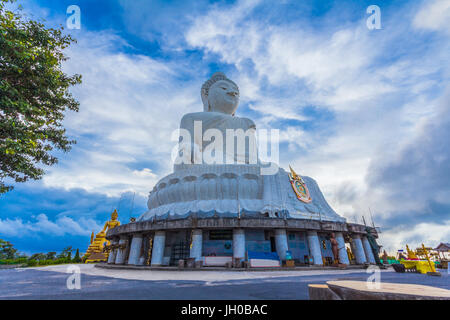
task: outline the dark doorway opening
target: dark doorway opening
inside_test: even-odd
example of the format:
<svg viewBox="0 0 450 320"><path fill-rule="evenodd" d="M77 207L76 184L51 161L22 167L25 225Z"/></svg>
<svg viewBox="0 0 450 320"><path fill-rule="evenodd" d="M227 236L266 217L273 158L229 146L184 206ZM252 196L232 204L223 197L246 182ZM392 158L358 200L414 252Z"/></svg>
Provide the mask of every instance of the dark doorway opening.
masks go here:
<svg viewBox="0 0 450 320"><path fill-rule="evenodd" d="M276 252L276 248L275 239L274 237L270 237L270 240L271 252Z"/></svg>
<svg viewBox="0 0 450 320"><path fill-rule="evenodd" d="M181 259L186 260L190 255L190 243L188 242L180 242L174 245L173 246L171 252L170 265L177 265L179 260Z"/></svg>

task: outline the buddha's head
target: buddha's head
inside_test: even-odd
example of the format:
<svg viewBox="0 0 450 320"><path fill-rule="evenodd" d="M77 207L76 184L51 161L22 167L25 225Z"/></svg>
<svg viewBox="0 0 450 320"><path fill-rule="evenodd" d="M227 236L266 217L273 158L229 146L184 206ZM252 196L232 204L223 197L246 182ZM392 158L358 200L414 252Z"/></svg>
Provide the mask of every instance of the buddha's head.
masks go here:
<svg viewBox="0 0 450 320"><path fill-rule="evenodd" d="M201 94L204 107L204 111L208 112L209 111L224 113L225 114L234 115L239 103L239 90L238 86L221 72L216 72L209 80L204 83L201 90Z"/></svg>
<svg viewBox="0 0 450 320"><path fill-rule="evenodd" d="M117 220L118 216L117 210L115 209L113 213L111 215L111 220L113 221Z"/></svg>

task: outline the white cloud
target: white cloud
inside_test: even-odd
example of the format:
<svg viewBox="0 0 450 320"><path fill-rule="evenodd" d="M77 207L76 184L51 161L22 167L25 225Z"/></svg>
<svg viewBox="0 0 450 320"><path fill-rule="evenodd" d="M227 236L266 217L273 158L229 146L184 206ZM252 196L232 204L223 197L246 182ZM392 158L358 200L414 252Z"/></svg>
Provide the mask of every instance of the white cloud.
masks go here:
<svg viewBox="0 0 450 320"><path fill-rule="evenodd" d="M194 86L188 81L181 83L175 78L187 70L170 62L164 63L143 55L121 53L120 48L127 45L122 39L112 34L103 32L84 34L68 53L70 59L64 66L66 72L70 74L79 73L83 75L83 84L73 89L74 94L81 104L79 113L68 113L65 122L68 134L79 141L68 155L62 155L60 164L50 168L43 181L46 186L69 189L78 188L116 196L126 191L135 191L145 196L158 179L158 174L165 173L171 170L170 153L174 144L170 139L172 131L178 128L179 121L184 113L201 108L198 84ZM159 167L157 175L152 168L156 163Z"/></svg>
<svg viewBox="0 0 450 320"><path fill-rule="evenodd" d="M435 31L441 30L450 33L450 1L446 0L430 0L424 1L423 5L420 9L415 16L413 21L413 25L417 28L425 29Z"/></svg>
<svg viewBox="0 0 450 320"><path fill-rule="evenodd" d="M420 248L423 242L428 248L429 246L436 247L441 242L447 242L450 237L450 220L446 220L439 224L433 223L420 223L414 226L397 226L386 232L380 234L380 242L388 253L395 253L399 249L403 248L404 251L407 243L411 249Z"/></svg>
<svg viewBox="0 0 450 320"><path fill-rule="evenodd" d="M34 221L24 221L20 218L12 219L0 219L0 235L10 237L22 238L25 237L33 237L39 235L64 236L65 235L79 235L86 236L90 235L93 230L97 232L101 230L102 226L98 224L95 220L91 219L82 218L75 220L69 217L65 216L58 217L55 221L50 221L46 214L39 214Z"/></svg>

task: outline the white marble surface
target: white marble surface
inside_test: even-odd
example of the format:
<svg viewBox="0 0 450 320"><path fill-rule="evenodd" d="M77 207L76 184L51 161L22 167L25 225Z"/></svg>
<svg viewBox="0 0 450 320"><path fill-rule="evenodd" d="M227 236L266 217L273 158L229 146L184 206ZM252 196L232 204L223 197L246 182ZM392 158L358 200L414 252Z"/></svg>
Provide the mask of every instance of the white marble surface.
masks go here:
<svg viewBox="0 0 450 320"><path fill-rule="evenodd" d="M367 238L368 237L363 236L362 238L362 242L365 254L368 263L369 262L371 264L376 264L376 262L369 242Z"/></svg>
<svg viewBox="0 0 450 320"><path fill-rule="evenodd" d="M367 262L367 261L361 238L359 235L353 235L352 239L353 241L353 245L352 252L354 253L357 265L358 264L363 264Z"/></svg>
<svg viewBox="0 0 450 320"><path fill-rule="evenodd" d="M143 235L141 234L135 234L132 239L129 256L128 263L126 264L133 265L138 265L140 256L141 248L143 240Z"/></svg>
<svg viewBox="0 0 450 320"><path fill-rule="evenodd" d="M345 241L342 233L340 232L336 232L335 234L337 242L338 242L338 249L339 259L340 263L349 265L350 263L346 249L345 245Z"/></svg>
<svg viewBox="0 0 450 320"><path fill-rule="evenodd" d="M345 219L341 217L329 206L315 181L308 177L302 177L310 192L313 201L307 204L297 199L289 180L288 173L282 169L275 175L262 177L259 173L259 166L243 165L192 165L161 179L150 194L148 202L149 210L140 217L138 222L160 217L173 218L185 216L195 212L199 216L216 214L235 217L239 210L249 215L254 214L265 214L269 217L283 217L286 212L290 218L345 222Z"/></svg>
<svg viewBox="0 0 450 320"><path fill-rule="evenodd" d="M203 231L200 229L194 229L192 233L192 246L190 250L190 258L195 258L196 261L200 261L202 260L202 256L203 236Z"/></svg>
<svg viewBox="0 0 450 320"><path fill-rule="evenodd" d="M323 265L322 255L320 247L320 244L317 232L313 231L309 231L311 232L307 232L308 248L309 246L310 253L313 258L313 264L316 265Z"/></svg>

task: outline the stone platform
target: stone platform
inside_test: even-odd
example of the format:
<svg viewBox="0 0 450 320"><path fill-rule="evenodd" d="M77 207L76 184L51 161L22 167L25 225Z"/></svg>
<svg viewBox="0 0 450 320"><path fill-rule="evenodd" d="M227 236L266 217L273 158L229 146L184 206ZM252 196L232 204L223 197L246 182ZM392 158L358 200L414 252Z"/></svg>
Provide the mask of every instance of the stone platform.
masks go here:
<svg viewBox="0 0 450 320"><path fill-rule="evenodd" d="M322 284L310 284L308 287L310 300L450 300L450 290L428 286L415 284L387 283L381 282L378 289L374 283L370 283L363 281L328 281L326 285Z"/></svg>

